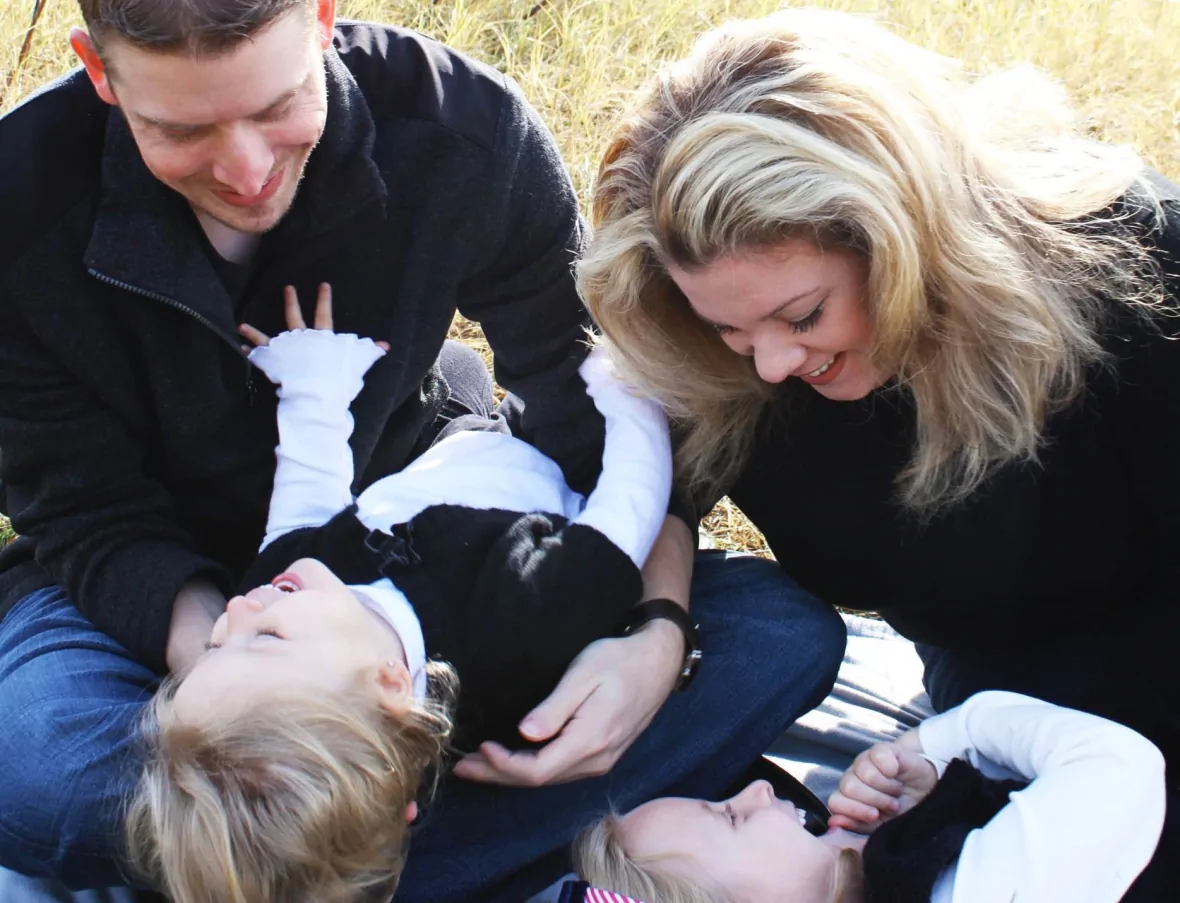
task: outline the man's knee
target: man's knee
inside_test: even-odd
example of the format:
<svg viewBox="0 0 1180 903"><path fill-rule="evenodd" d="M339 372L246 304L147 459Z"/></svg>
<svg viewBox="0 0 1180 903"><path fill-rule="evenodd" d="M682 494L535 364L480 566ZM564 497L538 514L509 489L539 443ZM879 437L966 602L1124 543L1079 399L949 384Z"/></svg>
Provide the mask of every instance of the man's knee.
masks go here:
<svg viewBox="0 0 1180 903"><path fill-rule="evenodd" d="M20 602L0 625L0 802L0 865L25 873L57 877L74 886L97 886L117 881L118 872L114 862L120 805L135 776L136 726L156 681L151 671L130 660L117 645L88 625L83 618L60 604L62 598L47 594Z"/></svg>

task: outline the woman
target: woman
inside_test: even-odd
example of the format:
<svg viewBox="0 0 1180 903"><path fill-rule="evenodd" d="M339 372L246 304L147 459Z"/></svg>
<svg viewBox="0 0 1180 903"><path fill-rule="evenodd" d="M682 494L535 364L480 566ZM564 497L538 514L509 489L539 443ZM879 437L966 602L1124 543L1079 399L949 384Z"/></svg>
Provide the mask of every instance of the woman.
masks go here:
<svg viewBox="0 0 1180 903"><path fill-rule="evenodd" d="M805 831L795 805L775 798L769 783L757 782L722 804L670 798L649 802L622 817L610 816L586 831L575 849L580 873L591 882L651 903L855 903L865 899L895 903L1021 903L1117 903L1153 854L1164 815L1164 766L1158 749L1131 730L1106 720L1011 693L989 691L858 757L830 801L832 828L818 838ZM846 829L872 833L867 839Z"/></svg>
<svg viewBox="0 0 1180 903"><path fill-rule="evenodd" d="M593 207L596 235L578 271L583 294L632 381L665 403L679 437L677 472L702 511L725 491L761 529L783 570L833 605L875 610L919 645L934 706L943 711L983 688L1010 689L1119 720L1151 738L1173 762L1180 747L1180 683L1169 661L1180 635L1171 616L1180 583L1180 346L1174 340L1180 285L1180 189L1144 168L1135 153L1079 137L1055 85L1027 69L967 84L952 64L861 18L793 9L762 20L732 23L704 37L690 57L660 73L619 128L603 161Z"/></svg>

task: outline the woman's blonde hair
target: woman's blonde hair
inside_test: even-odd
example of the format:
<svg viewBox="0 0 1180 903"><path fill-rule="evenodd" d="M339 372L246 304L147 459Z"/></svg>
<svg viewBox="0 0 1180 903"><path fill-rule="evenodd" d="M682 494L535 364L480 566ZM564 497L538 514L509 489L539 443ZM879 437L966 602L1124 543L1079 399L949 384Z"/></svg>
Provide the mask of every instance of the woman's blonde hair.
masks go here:
<svg viewBox="0 0 1180 903"><path fill-rule="evenodd" d="M724 889L708 886L702 881L695 881L669 867L674 858L670 856L637 857L631 855L625 846L620 818L615 814L609 814L585 829L575 841L573 848L574 868L579 875L591 885L647 903L734 903ZM863 875L860 856L852 850L841 850L836 861L832 894L821 903L863 903Z"/></svg>
<svg viewBox="0 0 1180 903"><path fill-rule="evenodd" d="M870 314L875 328L874 363L911 393L918 413L915 448L897 486L907 507L926 516L969 495L996 467L1015 459L1036 459L1046 417L1080 395L1088 368L1105 360L1096 336L1108 295L1149 308L1163 296L1156 273L1137 239L1135 219L1153 223L1158 210L1135 152L1079 137L1063 93L1054 82L1027 68L967 84L953 62L910 44L864 17L816 10L788 10L763 19L730 23L702 37L691 56L657 75L618 128L601 165L592 211L596 234L578 268L579 288L628 377L665 404L682 439L677 460L679 477L704 494L723 491L741 467L770 392L748 360L730 351L713 328L696 317L666 270L669 263L688 270L799 238L855 250L868 258ZM1133 188L1143 200L1099 214Z"/></svg>
<svg viewBox="0 0 1180 903"><path fill-rule="evenodd" d="M448 700L453 699L455 679L450 667L430 662L433 701L417 703L406 716L393 717L361 690L318 697L267 697L196 724L179 721L172 709L177 680L166 681L143 721L148 757L128 810L125 831L131 863L175 903L352 903L371 900L385 903L392 896L404 867L410 829L404 818L426 775L437 775L451 731Z"/></svg>

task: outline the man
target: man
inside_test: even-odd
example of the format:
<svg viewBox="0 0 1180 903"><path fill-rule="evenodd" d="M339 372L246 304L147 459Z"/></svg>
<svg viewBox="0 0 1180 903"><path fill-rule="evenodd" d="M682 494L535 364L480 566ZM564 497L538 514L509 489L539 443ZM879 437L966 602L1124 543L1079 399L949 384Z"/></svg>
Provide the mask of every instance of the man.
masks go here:
<svg viewBox="0 0 1180 903"><path fill-rule="evenodd" d="M484 324L513 429L559 462L575 489L594 485L603 429L577 375L586 320L569 271L583 237L574 194L549 134L512 85L497 73L413 33L364 24L336 24L334 0L79 0L88 27L69 36L84 69L53 84L0 121L0 464L5 509L21 537L0 559L0 866L82 887L119 883L119 804L135 773L135 722L162 672L188 668L259 544L273 473L274 397L241 354L236 326L245 321L271 333L281 330L283 285L310 299L323 281L334 288L337 328L391 342L353 407L357 490L421 452L447 418L491 408L488 376L443 339L456 308ZM627 806L676 787L698 796L718 792L804 707L817 703L833 680L842 640L831 614L801 595L757 595L748 575L699 567L692 591L719 604L694 607L712 659L691 693L678 694L636 744L676 681L686 655L681 630L667 618L588 648L521 729L541 750L514 754L490 745L461 764L417 834L398 900L517 899L561 874L560 847L609 797ZM688 605L692 532L670 517L644 572L646 596ZM742 690L756 642L769 664Z"/></svg>

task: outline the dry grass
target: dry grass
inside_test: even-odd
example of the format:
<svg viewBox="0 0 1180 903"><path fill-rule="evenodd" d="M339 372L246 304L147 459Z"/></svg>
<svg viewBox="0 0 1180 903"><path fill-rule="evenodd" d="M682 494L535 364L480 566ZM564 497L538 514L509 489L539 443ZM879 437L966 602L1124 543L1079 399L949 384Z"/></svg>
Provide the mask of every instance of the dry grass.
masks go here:
<svg viewBox="0 0 1180 903"><path fill-rule="evenodd" d="M341 15L407 24L509 72L543 113L559 142L581 196L588 195L605 134L629 93L664 60L684 53L697 33L727 18L764 14L783 5L773 0L455 0L341 0ZM1133 143L1150 163L1175 179L1180 170L1180 2L1169 0L838 0L814 5L869 12L896 26L901 33L983 71L1026 60L1063 79L1096 134L1112 141ZM77 24L76 6L68 0L49 0L25 60L17 67L34 0L0 0L0 112L11 107L38 85L73 65L64 37L69 26ZM707 525L723 547L765 551L763 541L736 509L724 502L711 516ZM482 346L477 326L457 322L456 335Z"/></svg>

